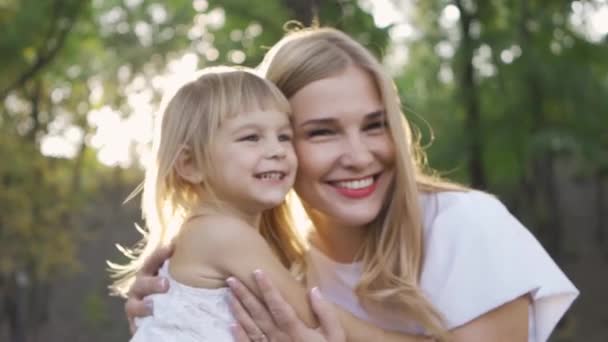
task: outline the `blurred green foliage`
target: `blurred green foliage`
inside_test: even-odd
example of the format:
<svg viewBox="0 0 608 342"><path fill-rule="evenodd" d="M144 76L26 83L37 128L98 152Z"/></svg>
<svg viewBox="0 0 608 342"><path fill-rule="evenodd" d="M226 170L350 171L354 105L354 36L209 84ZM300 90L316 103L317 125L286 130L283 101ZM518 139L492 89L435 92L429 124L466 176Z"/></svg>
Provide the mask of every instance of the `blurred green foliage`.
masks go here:
<svg viewBox="0 0 608 342"><path fill-rule="evenodd" d="M562 255L555 179L560 160L573 160L578 174L602 184L608 176L608 42L605 36L598 40L589 38L571 23L575 9L597 3L586 1L414 1L398 15L408 20L413 32L399 45L390 39L400 23L378 28L364 1L226 0L2 0L0 6L0 154L0 295L9 299L5 317L22 325L12 336L21 336L37 328L27 310L17 310L22 303L11 299L27 297L36 283L45 284L77 268L78 242L87 237L91 228L79 226L77 219L87 210L87 201L98 194L113 171L98 162L90 139L95 131L88 114L105 106L128 118L135 110L128 97L143 89L152 89L155 105L161 97L154 78L167 72L168 63L190 52L198 57L198 66L237 63L255 67L266 52L284 33L287 20L297 20L306 25L314 22L345 30L382 58L406 43L409 61L397 70L395 80L401 92L407 118L414 122L425 145L437 138L428 149L431 165L451 177L499 193L536 231L554 256ZM74 150L70 159L42 155L41 144L47 136L70 135ZM92 294L83 305L92 322L105 321L105 306ZM446 13L460 13L451 24L445 24Z"/></svg>

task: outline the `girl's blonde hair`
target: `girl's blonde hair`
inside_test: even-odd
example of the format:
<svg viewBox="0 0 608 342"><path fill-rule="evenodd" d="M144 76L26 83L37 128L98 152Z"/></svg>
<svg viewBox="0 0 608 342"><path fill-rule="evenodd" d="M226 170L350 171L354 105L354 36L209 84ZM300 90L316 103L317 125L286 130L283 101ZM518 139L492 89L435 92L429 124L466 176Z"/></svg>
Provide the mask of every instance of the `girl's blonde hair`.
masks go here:
<svg viewBox="0 0 608 342"><path fill-rule="evenodd" d="M397 151L402 151L396 154L394 184L381 212L370 226L368 237L361 251L361 257L364 265L361 279L355 291L361 298L373 302L395 303L405 312L404 317L411 317L424 327L428 332L441 340L448 338L441 315L424 296L419 286L419 281L424 256L422 219L419 204L419 192L433 192L464 189L458 185L442 181L438 178L424 172L425 158L402 112L398 94L392 80L383 70L377 59L364 47L346 34L332 28L309 28L289 33L269 51L260 67L266 78L275 83L288 99L312 82L337 75L350 66L356 66L368 72L373 79L384 104L390 132Z"/></svg>
<svg viewBox="0 0 608 342"><path fill-rule="evenodd" d="M110 287L115 293L123 295L128 291L136 273L142 266L145 259L160 246L168 244L177 233L179 228L201 200L220 209L224 203L213 193L213 176L221 172L221 165L213 165L210 154L210 147L220 126L226 120L242 113L262 110L276 110L290 114L289 102L275 85L245 68L227 67L206 68L193 80L181 86L168 102L157 121L152 150L154 158L147 167L143 185L142 212L146 229L140 229L144 237L133 251L125 250L125 254L133 259L126 265L109 264L117 281ZM292 266L303 260L304 248L300 237L292 230L293 226L286 203L263 212L260 227L260 232L286 267ZM188 153L194 166L203 175L200 183L194 184L185 180L176 172L175 164L180 153Z"/></svg>

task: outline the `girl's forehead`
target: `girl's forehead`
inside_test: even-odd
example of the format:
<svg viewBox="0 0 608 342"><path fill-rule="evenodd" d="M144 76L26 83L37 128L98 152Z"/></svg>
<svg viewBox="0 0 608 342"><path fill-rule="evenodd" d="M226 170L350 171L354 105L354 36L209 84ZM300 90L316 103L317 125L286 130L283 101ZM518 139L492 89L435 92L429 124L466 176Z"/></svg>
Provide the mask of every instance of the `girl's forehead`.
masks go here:
<svg viewBox="0 0 608 342"><path fill-rule="evenodd" d="M229 104L229 106L223 116L229 118L241 115L247 115L247 113L251 113L269 111L289 113L291 112L291 108L287 100L275 98L268 96L258 96L260 97L243 99L238 103Z"/></svg>

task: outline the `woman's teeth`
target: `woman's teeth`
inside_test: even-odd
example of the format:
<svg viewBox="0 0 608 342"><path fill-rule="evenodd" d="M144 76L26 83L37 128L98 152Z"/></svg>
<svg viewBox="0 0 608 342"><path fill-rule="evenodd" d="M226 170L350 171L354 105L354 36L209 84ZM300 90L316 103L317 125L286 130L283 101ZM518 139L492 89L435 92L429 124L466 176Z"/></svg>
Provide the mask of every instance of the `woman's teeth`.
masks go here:
<svg viewBox="0 0 608 342"><path fill-rule="evenodd" d="M370 176L370 177L364 179L348 181L343 181L335 182L334 184L339 187L343 188L352 189L360 189L368 187L372 185L374 180L374 178Z"/></svg>

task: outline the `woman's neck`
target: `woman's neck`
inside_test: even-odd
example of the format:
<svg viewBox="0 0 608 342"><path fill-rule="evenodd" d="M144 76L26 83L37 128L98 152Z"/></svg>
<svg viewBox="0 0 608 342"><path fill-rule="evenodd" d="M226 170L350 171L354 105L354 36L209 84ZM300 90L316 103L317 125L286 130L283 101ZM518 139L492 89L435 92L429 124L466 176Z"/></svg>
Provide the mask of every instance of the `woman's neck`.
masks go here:
<svg viewBox="0 0 608 342"><path fill-rule="evenodd" d="M310 237L311 244L333 260L340 263L351 263L355 261L365 239L366 231L366 227L358 226L348 226L332 220L325 215L313 210L309 210L309 216L315 228Z"/></svg>

